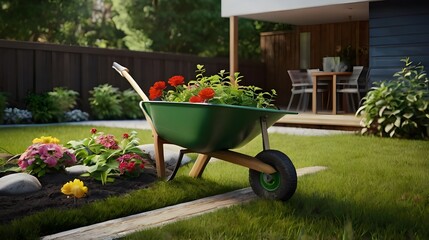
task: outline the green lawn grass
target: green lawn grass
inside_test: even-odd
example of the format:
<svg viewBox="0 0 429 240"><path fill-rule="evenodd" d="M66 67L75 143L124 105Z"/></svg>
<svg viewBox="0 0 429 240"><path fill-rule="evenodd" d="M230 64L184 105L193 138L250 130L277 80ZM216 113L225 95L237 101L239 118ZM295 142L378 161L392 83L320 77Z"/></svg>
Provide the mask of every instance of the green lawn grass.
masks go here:
<svg viewBox="0 0 429 240"><path fill-rule="evenodd" d="M272 147L287 153L298 168L308 166L327 166L328 170L313 175L305 176L299 179L297 192L290 201L285 203L260 199L247 204L226 209L169 225L164 227L140 232L127 237L127 239L299 239L360 239L429 239L429 142L392 139L385 139L352 135L320 136L295 136L272 134L270 136ZM240 150L253 155L257 152L255 141ZM208 169L207 173L214 173Z"/></svg>
<svg viewBox="0 0 429 240"><path fill-rule="evenodd" d="M287 154L298 168L317 165L329 167L325 171L299 178L297 191L289 202L268 201L260 199L244 205L233 207L156 229L140 232L129 236L130 239L310 239L350 239L351 234L356 239L429 239L429 160L429 141L389 139L357 136L352 134L327 136L300 136L276 134L270 134L271 148L279 150ZM32 238L98 222L179 203L248 186L248 169L221 161L208 164L202 179L192 179L187 176L191 166L182 167L174 181L157 183L152 188L136 191L122 198L113 198L78 209L62 212L51 210L26 217L9 224L0 226L0 236L13 236L17 238ZM72 139L80 139L88 136L90 127L55 126L55 127L0 128L0 147L6 149L12 153L20 153L30 144L32 139L44 135L51 135L59 138L64 143ZM257 138L238 151L255 156L261 149L261 139ZM97 127L101 131L119 136L130 129ZM138 131L142 144L152 143L150 131Z"/></svg>

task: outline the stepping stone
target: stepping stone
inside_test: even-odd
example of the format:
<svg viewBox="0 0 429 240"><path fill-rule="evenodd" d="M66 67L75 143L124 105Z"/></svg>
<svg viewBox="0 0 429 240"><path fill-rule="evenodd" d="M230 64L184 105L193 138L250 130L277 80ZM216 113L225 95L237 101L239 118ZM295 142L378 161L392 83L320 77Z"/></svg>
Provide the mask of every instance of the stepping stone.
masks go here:
<svg viewBox="0 0 429 240"><path fill-rule="evenodd" d="M15 174L10 174L0 178L0 195L15 195L29 193L38 191L43 187L37 178L29 174L25 173L13 173Z"/></svg>
<svg viewBox="0 0 429 240"><path fill-rule="evenodd" d="M78 175L88 172L89 166L81 165L76 165L69 167L65 168L65 169L67 173L67 174L74 175Z"/></svg>
<svg viewBox="0 0 429 240"><path fill-rule="evenodd" d="M164 157L165 163L167 167L172 166L174 166L178 159L180 152L182 148L176 145L170 144L164 144ZM155 160L155 157L154 144L146 144L144 145L140 145L139 148L145 152L148 153L151 159ZM185 155L184 155L182 159L181 166L185 165L191 161L191 158Z"/></svg>

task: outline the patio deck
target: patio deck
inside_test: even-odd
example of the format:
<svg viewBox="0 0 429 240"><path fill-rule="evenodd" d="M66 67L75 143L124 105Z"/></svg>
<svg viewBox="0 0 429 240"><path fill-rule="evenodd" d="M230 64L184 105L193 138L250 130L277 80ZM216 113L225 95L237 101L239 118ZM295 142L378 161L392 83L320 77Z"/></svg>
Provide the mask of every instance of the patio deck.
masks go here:
<svg viewBox="0 0 429 240"><path fill-rule="evenodd" d="M361 118L356 117L354 114L335 115L329 114L315 114L303 112L296 115L287 115L282 118L275 124L276 126L297 127L308 128L325 129L344 130L348 130L352 131L361 129L360 122Z"/></svg>

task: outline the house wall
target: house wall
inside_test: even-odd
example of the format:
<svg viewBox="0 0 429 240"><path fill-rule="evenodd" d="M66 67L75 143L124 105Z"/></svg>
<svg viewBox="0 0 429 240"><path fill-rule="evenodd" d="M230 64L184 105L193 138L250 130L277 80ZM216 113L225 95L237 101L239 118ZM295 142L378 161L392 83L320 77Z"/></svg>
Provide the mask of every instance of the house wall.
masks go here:
<svg viewBox="0 0 429 240"><path fill-rule="evenodd" d="M311 43L310 52L310 63L309 68L316 68L323 69L323 57L330 56L337 56L336 47L340 46L343 48L350 44L354 50L355 48L356 58L355 65L369 66L368 55L368 21L349 21L351 22L340 23L324 24L301 26L296 26L292 31L280 32L269 32L261 34L261 46L262 58L266 66L266 78L264 89L276 89L278 95L276 104L279 106L287 106L291 93L291 81L286 70L300 69L300 44L299 40L301 32L310 32Z"/></svg>
<svg viewBox="0 0 429 240"><path fill-rule="evenodd" d="M429 68L429 1L425 0L391 0L385 1L370 2L369 17L370 15L369 24L370 65L369 80L370 83L377 81L392 79L392 75L404 66L400 59L406 57L410 57L412 61L416 63L421 62L426 68Z"/></svg>

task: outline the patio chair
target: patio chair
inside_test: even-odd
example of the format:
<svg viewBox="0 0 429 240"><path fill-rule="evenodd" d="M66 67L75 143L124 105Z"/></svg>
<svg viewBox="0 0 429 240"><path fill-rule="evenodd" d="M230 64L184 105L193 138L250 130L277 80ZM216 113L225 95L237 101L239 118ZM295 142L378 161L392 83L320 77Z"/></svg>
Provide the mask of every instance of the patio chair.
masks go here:
<svg viewBox="0 0 429 240"><path fill-rule="evenodd" d="M352 96L356 95L357 97L357 103L359 104L361 98L360 97L360 92L359 83L358 81L364 67L362 66L354 66L352 75L347 78L339 78L337 84L337 94L346 94L349 96L347 102L350 108L350 104L354 112L356 111L356 105L354 99L356 99Z"/></svg>
<svg viewBox="0 0 429 240"><path fill-rule="evenodd" d="M289 110L293 101L295 96L297 95L299 96L299 100L297 105L296 110L300 110L301 107L303 112L304 110L305 112L307 105L308 107L309 98L312 94L313 90L313 83L312 85L311 75L308 74L308 72L299 70L289 70L287 71L290 77L292 83L291 96L287 109ZM317 91L319 93L323 93L327 91L326 89L322 89L318 88Z"/></svg>
<svg viewBox="0 0 429 240"><path fill-rule="evenodd" d="M287 109L289 111L295 96L297 95L299 96L299 100L297 105L296 110L299 110L301 106L302 101L306 91L310 90L310 86L306 80L304 74L299 70L289 70L287 71L292 83L291 95Z"/></svg>
<svg viewBox="0 0 429 240"><path fill-rule="evenodd" d="M329 83L325 82L318 81L317 84L317 93L321 93L322 95L322 106L324 105L323 101L325 92L326 93L328 93L327 99L326 108L327 109L330 103L330 92ZM313 72L318 72L321 70L319 69L307 69L308 76L308 80L312 87L313 84L312 73Z"/></svg>

